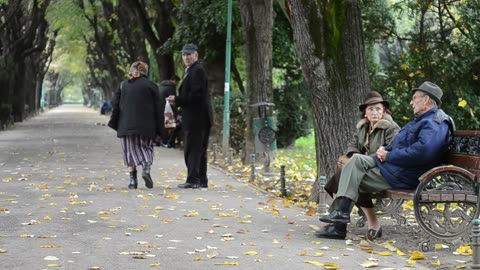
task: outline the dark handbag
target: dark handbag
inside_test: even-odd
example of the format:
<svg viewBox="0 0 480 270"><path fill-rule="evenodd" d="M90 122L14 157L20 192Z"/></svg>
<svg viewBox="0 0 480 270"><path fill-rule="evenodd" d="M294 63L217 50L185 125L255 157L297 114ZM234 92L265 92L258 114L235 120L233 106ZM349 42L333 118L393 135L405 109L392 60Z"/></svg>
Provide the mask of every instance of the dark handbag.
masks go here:
<svg viewBox="0 0 480 270"><path fill-rule="evenodd" d="M119 119L119 114L118 105L120 101L122 89L123 89L124 81L122 81L120 85L120 88L118 92L118 98L115 98L112 102L113 107L111 117L110 115L110 119L107 125L108 126L117 132Z"/></svg>

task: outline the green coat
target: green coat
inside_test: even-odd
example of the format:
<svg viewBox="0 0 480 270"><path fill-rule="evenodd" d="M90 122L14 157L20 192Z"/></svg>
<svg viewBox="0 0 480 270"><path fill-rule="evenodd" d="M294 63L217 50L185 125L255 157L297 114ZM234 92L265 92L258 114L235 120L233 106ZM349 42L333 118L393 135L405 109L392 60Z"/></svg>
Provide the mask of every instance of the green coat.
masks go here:
<svg viewBox="0 0 480 270"><path fill-rule="evenodd" d="M377 150L381 146L385 146L392 142L394 138L397 134L400 128L396 122L392 118L389 114L385 114L373 127L368 137L367 134L370 129L370 123L367 118L364 118L359 121L356 126L356 130L352 139L348 142L347 155L349 157L355 153L359 153L367 155L375 155Z"/></svg>

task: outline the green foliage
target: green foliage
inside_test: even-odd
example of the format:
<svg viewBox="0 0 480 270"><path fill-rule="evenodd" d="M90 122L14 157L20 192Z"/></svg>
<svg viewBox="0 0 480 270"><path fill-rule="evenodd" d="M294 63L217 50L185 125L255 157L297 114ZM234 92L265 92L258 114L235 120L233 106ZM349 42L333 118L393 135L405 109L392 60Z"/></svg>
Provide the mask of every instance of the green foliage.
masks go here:
<svg viewBox="0 0 480 270"><path fill-rule="evenodd" d="M479 80L480 66L480 59L477 54L480 49L480 2L472 0L447 3L443 1L436 2L426 1L411 2L407 5L403 2L395 5L394 14L401 14L408 18L408 22L398 22L409 24L413 22L413 26L402 32L397 29L392 29L389 33L395 33L397 39L393 39L386 35L383 40L384 57L380 59L379 71L386 76L376 76L372 74L372 84L374 88L379 90L389 98L394 118L401 126L413 118L412 111L409 105L410 99L410 90L427 80L437 83L443 90L444 94L442 107L455 121L458 129L478 129L480 116L480 84Z"/></svg>
<svg viewBox="0 0 480 270"><path fill-rule="evenodd" d="M205 62L209 62L212 59L223 58L225 50L226 31L227 21L227 1L205 0L197 0L195 1L188 1L188 4L179 4L175 10L175 15L177 22L174 37L161 48L165 51L176 52L186 43L194 43L198 45L201 51L201 55ZM240 18L238 5L238 1L233 0L232 41L232 53L235 53L237 47L242 45L241 31L234 31L239 28Z"/></svg>
<svg viewBox="0 0 480 270"><path fill-rule="evenodd" d="M245 141L247 110L246 112L247 102L245 96L241 94L238 90L231 91L230 108L230 140L229 138L230 146L237 152L244 147ZM215 117L221 119L223 118L224 102L223 97L219 96L215 96L213 99L213 106ZM223 127L217 126L216 129L220 129Z"/></svg>
<svg viewBox="0 0 480 270"><path fill-rule="evenodd" d="M283 147L290 146L299 137L307 135L311 127L311 109L308 88L303 78L303 74L299 64L297 55L292 38L292 30L288 21L278 5L274 5L274 9L277 15L275 18L273 34L273 62L275 78L274 79L274 100L276 112L277 128L277 143L278 147Z"/></svg>
<svg viewBox="0 0 480 270"><path fill-rule="evenodd" d="M289 171L293 171L296 167L300 174L302 172L306 174L299 178L299 180L315 179L314 175L316 171L315 144L315 138L312 130L310 130L309 136L298 138L295 142L295 148L284 148L277 151L274 162L274 166L278 167L281 165L285 165Z"/></svg>
<svg viewBox="0 0 480 270"><path fill-rule="evenodd" d="M56 46L53 55L53 61L51 65L51 70L58 73L67 78L74 77L85 77L88 71L86 61L86 45L84 41L84 37L93 34L83 14L83 11L71 0L57 0L52 2L47 11L46 17L54 31L58 31L56 42Z"/></svg>
<svg viewBox="0 0 480 270"><path fill-rule="evenodd" d="M65 87L65 88L62 93L62 99L64 104L80 104L84 102L83 97L80 88L73 86L68 86L70 87Z"/></svg>
<svg viewBox="0 0 480 270"><path fill-rule="evenodd" d="M283 85L278 88L274 89L274 102L276 106L277 134L277 143L278 147L286 147L292 145L296 139L302 136L306 136L309 132L312 125L311 122L311 118L308 93L306 93L308 89L304 81L287 81Z"/></svg>

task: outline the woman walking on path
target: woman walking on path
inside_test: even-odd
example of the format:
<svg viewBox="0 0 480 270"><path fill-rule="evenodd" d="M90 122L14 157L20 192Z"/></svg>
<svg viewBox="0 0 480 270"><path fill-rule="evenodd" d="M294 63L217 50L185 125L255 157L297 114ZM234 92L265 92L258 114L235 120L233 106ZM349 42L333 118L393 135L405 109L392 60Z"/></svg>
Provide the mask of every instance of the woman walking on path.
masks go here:
<svg viewBox="0 0 480 270"><path fill-rule="evenodd" d="M129 79L121 82L119 88L116 92L112 101L113 109L111 117L108 126L117 131L117 135L121 140L124 163L129 168L130 180L128 188L132 189L136 189L138 185L136 166L143 166L142 175L147 188L153 188L153 181L150 174L150 170L154 157L154 141L164 136L164 109L161 103L159 93L156 84L147 78L148 68L148 64L138 61L132 64L129 71Z"/></svg>

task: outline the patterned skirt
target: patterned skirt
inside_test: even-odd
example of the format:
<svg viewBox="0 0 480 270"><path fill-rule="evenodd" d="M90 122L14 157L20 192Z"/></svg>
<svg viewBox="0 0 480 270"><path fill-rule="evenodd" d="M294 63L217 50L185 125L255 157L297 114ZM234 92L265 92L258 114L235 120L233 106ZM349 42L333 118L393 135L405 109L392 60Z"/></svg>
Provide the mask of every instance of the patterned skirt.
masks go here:
<svg viewBox="0 0 480 270"><path fill-rule="evenodd" d="M123 152L124 164L127 166L138 166L145 162L152 164L154 156L154 141L153 139L138 135L129 135L127 136L121 137L121 144Z"/></svg>

